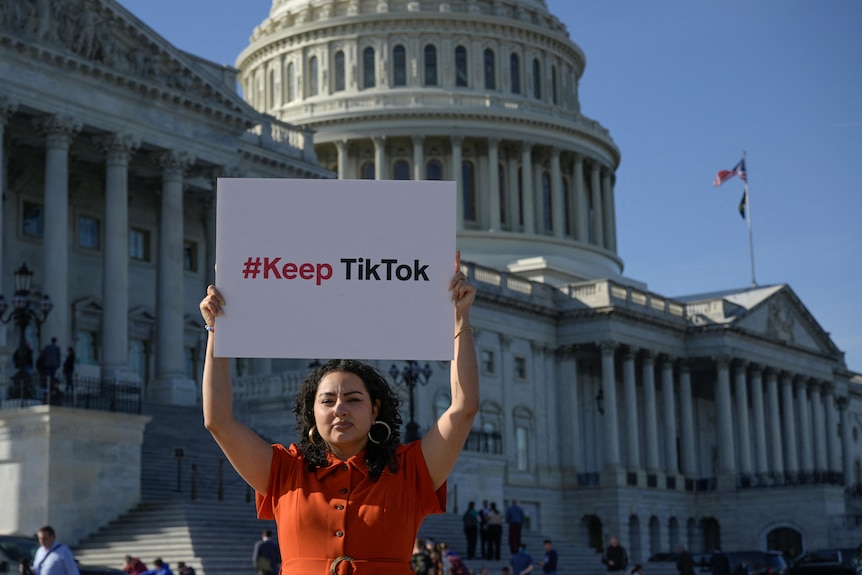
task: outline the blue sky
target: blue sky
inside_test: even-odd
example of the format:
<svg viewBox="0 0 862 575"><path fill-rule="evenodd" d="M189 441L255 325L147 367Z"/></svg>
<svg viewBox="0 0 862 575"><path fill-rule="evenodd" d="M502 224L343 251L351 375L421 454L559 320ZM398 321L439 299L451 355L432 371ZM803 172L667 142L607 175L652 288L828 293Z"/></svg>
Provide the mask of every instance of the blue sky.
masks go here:
<svg viewBox="0 0 862 575"><path fill-rule="evenodd" d="M616 181L618 245L627 276L646 282L650 290L669 297L750 286L752 278L748 229L737 211L743 184L736 178L715 189L711 185L718 169L731 169L746 151L752 213L755 278L759 285L788 284L847 356L848 368L862 372L862 186L858 172L862 161L862 3L858 0L720 0L548 0L548 7L568 28L570 36L586 54L587 66L580 83L581 112L606 126L623 154ZM233 65L255 27L269 14L270 0L119 0L130 11L177 47L219 63Z"/></svg>

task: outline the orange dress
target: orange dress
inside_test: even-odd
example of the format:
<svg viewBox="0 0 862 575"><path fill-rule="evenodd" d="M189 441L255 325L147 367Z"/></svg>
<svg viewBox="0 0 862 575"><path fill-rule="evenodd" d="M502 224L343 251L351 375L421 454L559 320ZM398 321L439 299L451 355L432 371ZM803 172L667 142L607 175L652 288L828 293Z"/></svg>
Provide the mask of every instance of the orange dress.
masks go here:
<svg viewBox="0 0 862 575"><path fill-rule="evenodd" d="M364 451L345 461L332 458L328 467L309 472L294 443L289 448L274 444L268 494L256 494L258 518L276 520L282 563L281 573L288 575L407 575L412 573L410 560L416 535L426 515L445 512L446 484L435 491L421 448L421 443L417 441L398 448L396 454L400 467L394 475L387 467L376 482L369 480Z"/></svg>

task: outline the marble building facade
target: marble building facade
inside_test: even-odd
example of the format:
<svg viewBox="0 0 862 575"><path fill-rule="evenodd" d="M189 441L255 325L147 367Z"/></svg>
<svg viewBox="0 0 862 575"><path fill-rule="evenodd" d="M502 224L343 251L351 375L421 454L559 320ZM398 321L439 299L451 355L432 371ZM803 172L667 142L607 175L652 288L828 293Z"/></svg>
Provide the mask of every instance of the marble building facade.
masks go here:
<svg viewBox="0 0 862 575"><path fill-rule="evenodd" d="M84 368L99 376L139 379L150 402L193 405L197 400L202 334L196 303L212 278L214 183L219 175L299 178L454 179L459 183L458 240L465 268L480 290L474 318L482 372L482 408L473 434L449 484L449 509L462 512L469 500L519 501L528 514L528 527L567 544L600 547L610 534L619 534L636 561L683 544L698 552L720 543L726 548L810 548L856 544L862 534L855 525L862 508L856 489L862 480L862 377L848 368L841 352L787 284L672 299L653 293L642 282L625 276L616 240L615 172L622 155L605 127L580 112L578 85L584 78L586 57L542 0L276 0L232 70L177 50L112 0L65 0L63 6L15 0L0 7L0 122L2 129L1 293L13 293L12 273L24 260L34 271L35 293L48 293L56 305L40 333L27 334L36 349L55 335L63 346L74 345ZM290 441L293 429L283 419L300 376L280 362L236 362L237 412L268 436ZM417 421L424 429L447 403L446 366L434 364L431 381L417 389ZM11 328L0 351L7 358L18 344Z"/></svg>

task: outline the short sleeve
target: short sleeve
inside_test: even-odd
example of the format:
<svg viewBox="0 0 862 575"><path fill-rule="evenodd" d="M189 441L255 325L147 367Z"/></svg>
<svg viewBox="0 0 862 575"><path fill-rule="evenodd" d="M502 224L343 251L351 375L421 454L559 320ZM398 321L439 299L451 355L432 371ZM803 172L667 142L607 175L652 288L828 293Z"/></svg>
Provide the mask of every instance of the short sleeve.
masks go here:
<svg viewBox="0 0 862 575"><path fill-rule="evenodd" d="M280 444L272 444L273 453L268 483L267 493L263 494L256 492L257 518L264 520L275 520L275 507L278 497L273 495L274 489L281 485L285 478L292 474L299 463L299 455L294 443L288 448Z"/></svg>
<svg viewBox="0 0 862 575"><path fill-rule="evenodd" d="M422 515L446 513L447 486L446 481L435 491L428 467L421 448L421 441L415 441L405 446L403 453L405 467L409 473L414 474L419 500L420 511Z"/></svg>

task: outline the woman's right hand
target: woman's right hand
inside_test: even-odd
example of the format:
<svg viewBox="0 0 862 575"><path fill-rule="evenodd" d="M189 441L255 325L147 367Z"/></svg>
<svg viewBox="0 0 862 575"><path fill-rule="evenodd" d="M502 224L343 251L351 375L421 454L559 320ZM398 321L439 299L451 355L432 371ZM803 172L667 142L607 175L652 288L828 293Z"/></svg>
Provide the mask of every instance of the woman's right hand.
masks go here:
<svg viewBox="0 0 862 575"><path fill-rule="evenodd" d="M223 298L215 286L211 285L207 287L207 294L200 303L199 307L205 324L209 326L214 326L216 317L222 313L225 303Z"/></svg>

